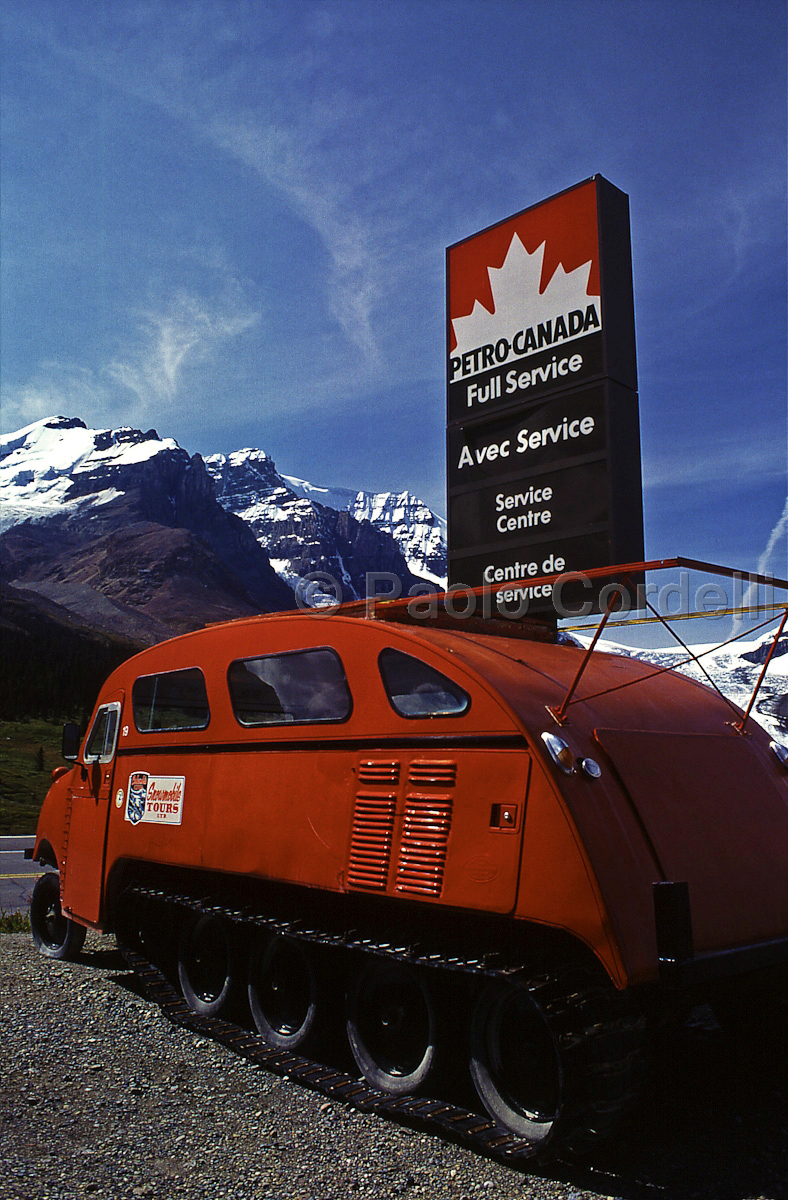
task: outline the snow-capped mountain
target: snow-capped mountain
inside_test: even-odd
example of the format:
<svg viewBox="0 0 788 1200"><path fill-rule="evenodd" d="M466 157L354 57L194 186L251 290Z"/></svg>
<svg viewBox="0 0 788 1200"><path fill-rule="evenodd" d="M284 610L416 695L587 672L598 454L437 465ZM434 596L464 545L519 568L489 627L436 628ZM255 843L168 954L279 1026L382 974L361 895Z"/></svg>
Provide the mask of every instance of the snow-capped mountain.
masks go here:
<svg viewBox="0 0 788 1200"><path fill-rule="evenodd" d="M40 522L67 512L72 515L110 502L121 494L113 482L113 476L127 467L145 462L163 452L184 454L172 438L160 439L154 429L144 432L127 427L110 430L90 430L77 418L55 417L36 422L14 433L0 437L0 532L25 521ZM108 487L92 487L103 470Z"/></svg>
<svg viewBox="0 0 788 1200"><path fill-rule="evenodd" d="M351 596L363 596L365 571L393 571L408 586L420 579L444 587L446 570L445 525L422 501L408 493L374 493L341 488L325 488L278 472L272 459L259 449L244 449L228 455L207 455L204 462L216 485L217 497L224 507L248 522L282 577L292 584L309 572L324 571L341 580Z"/></svg>
<svg viewBox="0 0 788 1200"><path fill-rule="evenodd" d="M3 523L0 535L0 569L3 581L30 596L58 604L89 628L147 643L216 620L294 606L293 592L274 571L249 526L218 504L211 479L199 455L191 456L170 438L160 439L155 430L91 430L77 419L57 417L42 420L0 440L0 509Z"/></svg>
<svg viewBox="0 0 788 1200"><path fill-rule="evenodd" d="M0 438L0 568L4 582L64 607L91 628L150 642L215 619L294 607L293 590L304 575L322 571L342 584L343 599L364 597L367 572L388 572L399 577L405 590L424 580L433 585L445 572L445 542L441 520L412 495L317 488L303 480L282 477L263 450L240 451L232 455L192 456L171 438L130 428L91 430L78 418L52 417Z"/></svg>
<svg viewBox="0 0 788 1200"><path fill-rule="evenodd" d="M447 576L446 543L446 521L433 512L423 501L409 492L387 492L353 491L349 489L319 487L300 479L286 475L282 477L290 489L298 495L339 511L347 511L357 522L367 520L377 528L389 534L399 545L412 573L442 588L446 586Z"/></svg>

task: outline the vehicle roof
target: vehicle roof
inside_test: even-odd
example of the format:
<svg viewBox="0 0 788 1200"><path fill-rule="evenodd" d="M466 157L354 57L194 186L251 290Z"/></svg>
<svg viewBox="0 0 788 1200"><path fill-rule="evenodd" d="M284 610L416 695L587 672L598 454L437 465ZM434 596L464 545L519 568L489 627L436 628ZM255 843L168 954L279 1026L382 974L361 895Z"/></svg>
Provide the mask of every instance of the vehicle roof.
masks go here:
<svg viewBox="0 0 788 1200"><path fill-rule="evenodd" d="M624 654L593 650L568 710L569 721L594 726L622 723L622 704L626 707L626 724L633 728L704 732L719 731L721 717L726 721L734 719L734 708L713 689L675 671L668 671ZM544 709L560 706L587 652L583 647L480 634L407 626L416 639L451 654L485 678L530 728L552 720Z"/></svg>
<svg viewBox="0 0 788 1200"><path fill-rule="evenodd" d="M459 620L457 629L433 628L424 623L402 623L351 616L295 613L248 618L214 625L151 647L124 663L114 678L157 670L156 658L163 659L160 669L171 670L178 662L195 666L213 642L216 653L237 657L266 651L263 644L253 651L232 648L235 641L249 645L249 634L270 634L280 650L282 626L291 626L300 644L333 645L340 651L347 638L369 637L374 646L410 643L413 652L420 645L460 665L498 694L527 730L555 728L546 708L560 706L587 652L578 646L533 641L522 638L463 631ZM629 728L685 732L728 732L739 711L713 689L675 672L624 655L595 650L591 655L568 710L568 722L587 729L621 725L623 712Z"/></svg>

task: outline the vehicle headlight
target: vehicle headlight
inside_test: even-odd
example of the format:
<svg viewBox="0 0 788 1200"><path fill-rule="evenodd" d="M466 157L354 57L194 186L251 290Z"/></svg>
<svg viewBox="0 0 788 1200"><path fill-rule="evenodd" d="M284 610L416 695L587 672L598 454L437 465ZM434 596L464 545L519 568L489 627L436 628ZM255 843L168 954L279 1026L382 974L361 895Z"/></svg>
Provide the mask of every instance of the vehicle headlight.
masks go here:
<svg viewBox="0 0 788 1200"><path fill-rule="evenodd" d="M788 748L775 741L771 741L769 746L781 764L784 768L788 769Z"/></svg>
<svg viewBox="0 0 788 1200"><path fill-rule="evenodd" d="M564 740L555 734L546 731L542 733L541 738L550 756L564 773L571 774L575 772L575 754Z"/></svg>

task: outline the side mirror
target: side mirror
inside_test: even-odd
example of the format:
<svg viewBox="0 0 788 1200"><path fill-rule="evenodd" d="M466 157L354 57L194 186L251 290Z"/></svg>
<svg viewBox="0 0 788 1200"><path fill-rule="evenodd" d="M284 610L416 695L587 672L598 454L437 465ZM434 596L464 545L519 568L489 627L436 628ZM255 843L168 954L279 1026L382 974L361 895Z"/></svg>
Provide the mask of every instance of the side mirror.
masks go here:
<svg viewBox="0 0 788 1200"><path fill-rule="evenodd" d="M63 726L62 743L62 757L69 761L75 761L79 753L81 736L79 726L74 723L68 723Z"/></svg>

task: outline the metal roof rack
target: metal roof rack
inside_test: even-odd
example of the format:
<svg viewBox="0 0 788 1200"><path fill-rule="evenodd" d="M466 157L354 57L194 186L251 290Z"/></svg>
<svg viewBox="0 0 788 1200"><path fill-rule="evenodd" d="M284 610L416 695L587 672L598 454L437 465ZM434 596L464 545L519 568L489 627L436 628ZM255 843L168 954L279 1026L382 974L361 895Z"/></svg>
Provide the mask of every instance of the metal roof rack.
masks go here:
<svg viewBox="0 0 788 1200"><path fill-rule="evenodd" d="M503 589L499 583L473 588L451 589L392 599L373 597L340 605L331 611L377 620L417 624L424 628L449 628L457 632L524 638L544 642L558 640L557 617L515 616L495 605L493 597ZM760 573L741 570L677 555L673 558L650 560L568 573L564 572L521 580L507 581L506 588L531 587L569 581L612 580L603 612L576 673L561 703L548 709L558 725L564 722L579 682L590 658L624 590L638 592L637 579L645 573L679 568L730 578L739 583L788 590L788 581ZM708 618L712 613L701 611L664 616L651 604L644 590L640 595L652 616L639 619L637 623L660 622L685 652L688 658L670 667L656 668L645 679L690 663L697 665L712 687L723 695L700 661L705 655L781 618L753 692L743 714L731 704L736 720L731 723L736 732L743 734L762 682L788 618L788 603L733 607L720 611L716 609L715 615L738 615L772 612L758 625L696 654L672 628L670 622L675 619ZM466 598L465 608L455 609L455 599L459 593ZM475 614L479 600L482 604L482 616Z"/></svg>

